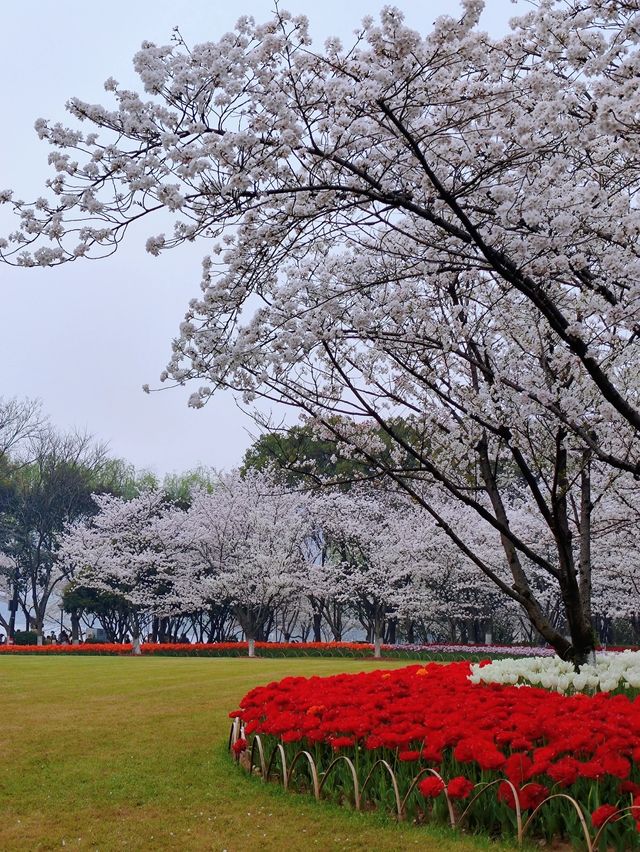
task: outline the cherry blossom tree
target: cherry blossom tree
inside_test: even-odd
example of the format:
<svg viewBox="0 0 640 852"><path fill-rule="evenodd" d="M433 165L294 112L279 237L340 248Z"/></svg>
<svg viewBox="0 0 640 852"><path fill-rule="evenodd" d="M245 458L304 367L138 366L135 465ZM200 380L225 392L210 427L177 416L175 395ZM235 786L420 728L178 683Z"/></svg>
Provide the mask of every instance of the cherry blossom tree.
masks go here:
<svg viewBox="0 0 640 852"><path fill-rule="evenodd" d="M165 615L191 611L201 604L202 599L184 550L175 546L176 532L184 518L184 513L167 502L163 491L144 491L130 500L110 495L94 495L99 511L95 517L71 525L60 546L59 560L78 585L117 594L132 605L131 628L135 653L140 653L140 643L145 613Z"/></svg>
<svg viewBox="0 0 640 852"><path fill-rule="evenodd" d="M306 20L279 13L263 26L246 17L216 44L156 46L147 42L134 58L147 98L106 81L117 103L111 108L70 100L71 116L94 126L89 133L40 120L36 130L53 146L50 196L29 205L2 193L21 221L2 246L3 259L25 266L54 264L114 252L131 223L163 209L176 217L173 231L150 237L146 248L154 255L187 240L212 239L213 247L203 262L202 295L191 303L164 379L200 382L191 403L199 407L220 387L232 388L247 404L262 398L298 407L321 436L336 439L414 498L475 566L525 612L532 625L562 656L580 664L595 646L591 620L591 470L611 468L633 476L640 472L637 338L640 332L637 186L637 9L627 0L543 0L513 23L511 34L497 40L478 30L481 0L463 0L459 17L440 17L425 37L406 27L398 9L384 8L379 25L367 18L354 46L329 39L323 51L312 50ZM506 580L464 539L464 530L439 515L438 505L452 498L496 531L510 572ZM509 496L523 489L552 549L519 536ZM568 637L555 626L536 590L532 571L543 571L562 608ZM381 463L376 443L381 430L395 454ZM412 424L412 439L396 427L399 416Z"/></svg>
<svg viewBox="0 0 640 852"><path fill-rule="evenodd" d="M633 640L637 642L640 635L640 560L638 546L638 531L640 527L640 503L638 499L636 483L630 482L623 477L617 477L611 482L598 483L600 492L593 526L592 559L598 570L594 572L593 605L601 639L605 645L612 642L614 621L622 619L631 624Z"/></svg>
<svg viewBox="0 0 640 852"><path fill-rule="evenodd" d="M300 599L308 564L304 542L311 529L304 495L284 488L267 473L248 473L243 476L234 471L217 479L211 492L201 490L194 494L191 507L187 511L181 534L175 537L175 541L186 547L192 565L197 574L200 593L204 599L225 603L230 606L248 641L250 657L255 655L255 640L267 639L275 610Z"/></svg>
<svg viewBox="0 0 640 852"><path fill-rule="evenodd" d="M495 629L514 633L518 608L511 600L502 595L491 580L480 573L474 563L465 556L439 525L432 523L427 530L423 519L422 528L412 539L420 538L420 559L412 572L410 593L399 600L396 606L396 615L427 640L434 635L451 641L476 642L490 641ZM474 552L504 581L508 580L509 573L498 535L491 526L479 520L475 512L453 500L440 501L438 512L446 522L461 531Z"/></svg>
<svg viewBox="0 0 640 852"><path fill-rule="evenodd" d="M314 642L321 642L323 637L322 626L326 623L331 639L335 642L343 641L343 631L349 626L346 622L347 608L339 595L344 573L344 564L337 558L332 550L332 544L322 527L322 519L326 514L326 506L319 506L314 500L315 506L312 510L313 527L305 543L305 550L309 567L305 584L305 596L310 608Z"/></svg>
<svg viewBox="0 0 640 852"><path fill-rule="evenodd" d="M464 555L439 524L425 524L423 508L400 493L362 484L347 490L304 495L262 473L234 474L211 478L212 492L201 489L192 494L186 511L173 506L162 491L146 491L129 501L106 495L96 496L100 512L95 518L74 524L64 539L59 558L62 569L82 587L112 594L126 601L133 616L131 627L136 643L147 618L203 613L215 607L232 613L249 641L250 654L255 654L255 641L278 633L306 635L313 614L328 623L335 639L342 639L342 629L353 616L364 627L378 656L386 629L387 641L396 641L390 628L398 622L407 641L437 637L480 642L484 636L468 632L470 625L495 626L532 641L525 623L523 635L515 602L500 596L495 584L477 572L476 564ZM638 598L628 592L639 584L636 542L638 507L625 479L618 476L612 484L610 477L594 482L593 562L598 568L593 605L605 641L611 641L606 631L614 618L638 621ZM428 497L446 524L454 523L473 551L506 583L510 573L497 531L453 499L438 503ZM517 535L531 547L553 549L553 538L527 503L513 494L508 509ZM555 627L562 630L564 616L547 575L536 565L527 565L531 586Z"/></svg>
<svg viewBox="0 0 640 852"><path fill-rule="evenodd" d="M314 502L314 518L329 543L330 557L314 580L319 583L315 596L320 599L324 594L350 605L373 640L375 657L380 657L385 625L389 617L393 618L407 600L413 599L412 582L419 573L424 556L423 535L425 531L423 513L410 505L404 497L370 489L354 488L347 492L334 491L322 493Z"/></svg>
<svg viewBox="0 0 640 852"><path fill-rule="evenodd" d="M426 523L423 509L400 492L389 492L377 486L361 484L347 490L321 492L311 500L313 518L321 533L316 535L322 546L314 549L317 557L308 577L308 593L320 618L324 616L329 605L337 601L342 607L342 614L353 613L372 641L377 655L384 640L395 644L397 626L406 641L414 642L417 634L426 642L435 638L483 642L494 626L512 633L518 631L517 609L513 601L505 600L489 579L479 574L476 567L449 538L440 525ZM479 521L472 509L461 507L455 500L438 503L438 513L449 523L455 523L475 552L506 582L509 574L498 534L490 525ZM529 520L526 516L521 520L520 536L533 540L538 531L528 527Z"/></svg>
<svg viewBox="0 0 640 852"><path fill-rule="evenodd" d="M249 655L255 655L255 640L268 638L276 611L299 601L307 563L304 542L310 525L304 496L280 486L267 474L246 474L232 473L211 478L211 492L201 487L193 492L186 511L171 503L162 489L148 490L129 500L109 495L94 495L99 511L95 517L72 525L61 543L59 561L79 586L116 594L131 604L134 647L138 650L143 625L148 615L165 617L198 612L216 605L230 608L249 642Z"/></svg>

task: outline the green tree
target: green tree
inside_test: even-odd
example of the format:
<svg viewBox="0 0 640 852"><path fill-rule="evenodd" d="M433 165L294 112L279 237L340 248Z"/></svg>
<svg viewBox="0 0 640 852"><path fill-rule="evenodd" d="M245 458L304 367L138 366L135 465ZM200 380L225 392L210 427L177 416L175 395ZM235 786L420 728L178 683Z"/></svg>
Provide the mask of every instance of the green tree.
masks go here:
<svg viewBox="0 0 640 852"><path fill-rule="evenodd" d="M262 471L270 467L290 486L316 487L326 484L339 485L347 489L356 481L377 479L381 477L380 468L363 455L354 454L353 448L339 442L332 437L320 439L314 435L310 427L303 425L284 430L266 432L246 451L241 469L243 473L251 469ZM382 430L372 423L367 427L378 442L378 455L384 468L393 468L398 462L392 457L396 450L386 431ZM419 422L396 418L394 422L396 430L414 447L424 448L428 438ZM404 468L411 465L411 459L408 454L404 454L402 460Z"/></svg>
<svg viewBox="0 0 640 852"><path fill-rule="evenodd" d="M49 429L40 433L31 445L32 460L27 464L10 465L0 518L0 548L10 559L13 567L10 582L12 589L12 601L16 601L29 624L42 639L45 617L53 595L69 577L56 560L59 538L66 526L78 518L92 514L97 510L91 493L110 492L123 487L125 466L110 459L104 446L95 442L90 436L78 434L61 435ZM10 637L15 629L16 607L14 604L7 627Z"/></svg>
<svg viewBox="0 0 640 852"><path fill-rule="evenodd" d="M72 581L64 590L62 597L62 601L65 612L70 613L72 624L72 638L74 642L79 638L79 629L80 619L84 616L95 616L105 631L109 642L121 642L129 631L129 626L132 607L123 596L110 592L103 591L81 585Z"/></svg>
<svg viewBox="0 0 640 852"><path fill-rule="evenodd" d="M162 487L167 499L182 509L187 509L191 504L191 496L194 489L201 488L209 492L213 490L214 474L212 470L202 467L198 467L192 470L179 474L169 474L164 477Z"/></svg>

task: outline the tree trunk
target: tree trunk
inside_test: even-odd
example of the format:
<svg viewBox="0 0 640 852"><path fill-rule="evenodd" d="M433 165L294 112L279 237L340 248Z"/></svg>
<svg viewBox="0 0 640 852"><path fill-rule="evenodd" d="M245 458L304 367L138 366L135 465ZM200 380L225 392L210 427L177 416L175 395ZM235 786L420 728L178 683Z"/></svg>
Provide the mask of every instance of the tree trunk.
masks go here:
<svg viewBox="0 0 640 852"><path fill-rule="evenodd" d="M380 659L382 655L381 650L382 643L382 639L380 635L376 633L374 640L374 659Z"/></svg>
<svg viewBox="0 0 640 852"><path fill-rule="evenodd" d="M559 583L571 639L570 647L561 655L565 659L572 661L577 670L591 659L595 649L595 639L591 622L590 608L586 607L576 573L571 545L571 531L569 527L567 497L568 492L566 436L564 430L558 430L556 437L556 466L554 479L553 498L554 537L557 545L560 572ZM586 499L584 493L581 499L582 503L590 504L588 467L587 465ZM585 508L587 527L590 528L590 508L587 504ZM590 564L585 566L588 586L590 592ZM590 555L587 546L586 555Z"/></svg>
<svg viewBox="0 0 640 852"><path fill-rule="evenodd" d="M313 641L318 643L322 641L321 629L321 625L322 619L321 613L315 612L313 614Z"/></svg>
<svg viewBox="0 0 640 852"><path fill-rule="evenodd" d="M580 573L579 587L585 619L591 619L591 603L592 589L591 566L591 515L592 511L590 471L592 450L584 450L582 457L581 483L580 494L580 555L579 559Z"/></svg>
<svg viewBox="0 0 640 852"><path fill-rule="evenodd" d="M577 583L574 576L573 582L561 583L561 587L565 610L570 631L571 643L563 658L572 662L577 671L583 665L592 661L595 650L595 639L591 623L586 618L579 595L575 593L574 585L577 589Z"/></svg>
<svg viewBox="0 0 640 852"><path fill-rule="evenodd" d="M158 619L158 640L160 644L166 643L168 636L168 618L163 617Z"/></svg>
<svg viewBox="0 0 640 852"><path fill-rule="evenodd" d="M36 635L37 646L41 646L44 644L43 639L44 630L43 625L42 619L38 616L34 621L33 625Z"/></svg>
<svg viewBox="0 0 640 852"><path fill-rule="evenodd" d="M406 632L406 640L408 644L415 644L415 632L414 621L409 621Z"/></svg>
<svg viewBox="0 0 640 852"><path fill-rule="evenodd" d="M393 618L389 619L387 627L387 644L396 644L397 638L397 619Z"/></svg>
<svg viewBox="0 0 640 852"><path fill-rule="evenodd" d="M71 623L72 645L79 645L79 624L80 620L79 616L78 611L74 609L70 614L71 619Z"/></svg>
<svg viewBox="0 0 640 852"><path fill-rule="evenodd" d="M482 628L481 620L477 617L473 619L472 626L473 635L475 644L479 644L483 642L484 634Z"/></svg>
<svg viewBox="0 0 640 852"><path fill-rule="evenodd" d="M13 643L15 635L15 628L16 614L19 606L18 595L18 588L16 583L13 590L13 594L9 602L9 609L10 615L8 625L8 640L10 644Z"/></svg>
<svg viewBox="0 0 640 852"><path fill-rule="evenodd" d="M581 614L578 586L574 574L573 581L574 588L569 589L566 566L563 562L569 552L570 559L570 543L567 551L567 541L563 542L558 520L562 517L562 503L558 501L558 495L554 493L553 522L553 531L560 562L560 569L557 578L559 584L565 612L571 631L571 641L561 634L553 625L532 593L527 577L521 563L519 554L508 536L501 534L501 541L514 582L513 589L517 592L521 605L535 629L556 651L562 659L573 661L576 666L582 665L591 649L585 649L580 632L577 628L581 617L576 621L576 605ZM481 475L496 518L505 528L509 529L510 523L495 478L487 450L486 438L478 443L478 452ZM556 465L556 485L566 501L566 491L563 487L563 474L562 438L558 436L557 443L558 447ZM581 660L584 656L583 662L576 662L576 654ZM566 465L563 472L566 481ZM566 512L564 518L566 523Z"/></svg>
<svg viewBox="0 0 640 852"><path fill-rule="evenodd" d="M132 634L133 638L132 645L132 655L136 656L141 655L141 651L140 630L138 620L135 616L133 620Z"/></svg>
<svg viewBox="0 0 640 852"><path fill-rule="evenodd" d="M378 610L374 617L373 623L374 641L374 658L379 659L381 658L382 654L381 655L384 626L384 616Z"/></svg>
<svg viewBox="0 0 640 852"><path fill-rule="evenodd" d="M461 643L465 644L469 643L467 622L461 618L458 622L458 631Z"/></svg>

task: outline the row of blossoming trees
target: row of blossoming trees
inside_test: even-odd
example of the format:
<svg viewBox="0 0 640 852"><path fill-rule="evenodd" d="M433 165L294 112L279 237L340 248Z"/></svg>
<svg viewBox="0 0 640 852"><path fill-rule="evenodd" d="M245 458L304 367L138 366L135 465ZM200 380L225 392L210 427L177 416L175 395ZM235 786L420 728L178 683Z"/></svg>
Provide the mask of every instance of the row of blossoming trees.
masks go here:
<svg viewBox="0 0 640 852"><path fill-rule="evenodd" d="M28 203L0 192L16 213L17 227L0 245L2 259L22 266L49 265L112 254L133 224L160 214L163 232L149 238L147 248L154 256L187 241L206 240L200 297L191 301L163 380L198 382L191 403L200 406L221 388L229 388L248 405L259 399L296 408L318 434L331 436L410 496L484 578L490 580L560 655L580 665L594 648L592 621L597 562L593 514L610 519L611 549L617 548L617 506L602 508L615 489L623 512L638 510L635 482L640 470L640 420L639 127L637 3L626 0L543 0L512 23L511 32L494 39L480 28L481 0L463 0L458 16L440 16L426 36L407 27L399 10L385 6L378 22L366 17L355 43L344 47L337 38L314 50L306 19L279 12L263 25L246 16L216 43L155 45L146 41L134 61L145 94L106 81L111 104L69 99L72 127L39 119L36 130L52 147L49 195ZM487 523L497 535L507 575L474 544L473 532ZM519 489L537 535L524 537L515 487ZM555 619L545 596L549 585L563 618ZM377 452L380 431L388 453ZM397 426L411 419L411 432Z"/></svg>
<svg viewBox="0 0 640 852"><path fill-rule="evenodd" d="M244 634L253 653L255 641L273 638L342 639L346 629L356 624L374 644L378 655L382 641L417 641L446 635L447 625L484 622L511 638L522 630L518 607L506 606L490 581L480 581L471 560L462 557L439 526L426 523L423 509L402 494L360 485L347 490L304 491L289 487L266 471L220 475L209 488L194 489L187 509L175 503L160 489L146 490L130 500L111 495L95 495L99 513L74 524L62 540L58 558L65 575L75 578L72 588L94 589L126 608L120 632L131 632L135 640L148 632L150 623L160 624L160 639L186 632L200 639L224 640ZM603 616L634 615L637 602L627 597L628 609L621 608L622 592L638 575L633 533L635 519L610 499L609 516L601 518L604 527L624 519L625 523L594 541L601 567L594 590L595 607ZM458 506L441 505L441 514L465 529L475 551L502 578L508 575L497 537L489 524L479 524L470 511L464 519ZM514 499L513 511L519 519L519 535L532 542L542 534L525 503ZM539 571L539 593L562 627L554 591Z"/></svg>

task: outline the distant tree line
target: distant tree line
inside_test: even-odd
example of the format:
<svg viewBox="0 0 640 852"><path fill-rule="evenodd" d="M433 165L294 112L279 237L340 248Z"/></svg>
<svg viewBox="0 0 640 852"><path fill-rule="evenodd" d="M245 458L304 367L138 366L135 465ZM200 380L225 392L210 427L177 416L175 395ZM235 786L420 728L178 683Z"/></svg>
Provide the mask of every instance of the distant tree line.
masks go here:
<svg viewBox="0 0 640 852"><path fill-rule="evenodd" d="M0 400L0 590L10 604L7 618L0 614L0 626L13 638L19 616L42 642L46 623L63 615L75 642L98 624L111 642L131 638L150 641L313 640L360 638L376 643L443 641L540 641L540 637L524 612L474 567L438 525L407 495L392 489L377 467L330 437L320 438L305 426L265 434L247 451L241 469L223 475L204 469L159 478L110 456L105 446L84 434L56 432L35 402ZM593 587L594 626L601 642L637 642L640 636L637 595L624 594L640 579L635 534L638 519L633 495L599 486L601 493L592 538L592 557L599 567ZM496 531L454 501L440 499L438 510L443 522L463 531L473 553L508 583L508 570ZM507 505L521 539L543 549L546 536L511 471L512 482ZM530 579L552 625L559 633L567 630L564 607L546 573L529 564ZM374 438L387 466L394 460L382 429ZM417 439L412 423L398 421L395 427L413 441Z"/></svg>

